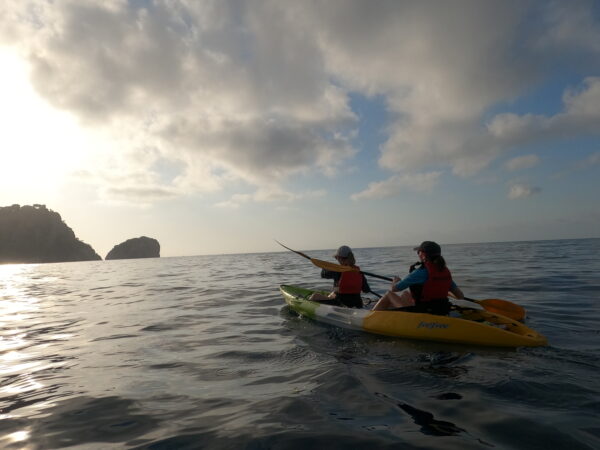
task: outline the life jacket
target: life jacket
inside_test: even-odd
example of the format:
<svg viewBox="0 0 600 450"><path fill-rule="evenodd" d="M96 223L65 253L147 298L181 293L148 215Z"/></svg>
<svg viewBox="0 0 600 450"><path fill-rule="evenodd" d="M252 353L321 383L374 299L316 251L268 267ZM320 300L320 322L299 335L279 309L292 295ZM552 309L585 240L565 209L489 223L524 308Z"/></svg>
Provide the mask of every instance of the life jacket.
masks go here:
<svg viewBox="0 0 600 450"><path fill-rule="evenodd" d="M338 285L338 292L341 294L360 294L362 289L363 281L363 275L359 272L360 268L357 266L351 266L357 271L352 271L342 272Z"/></svg>
<svg viewBox="0 0 600 450"><path fill-rule="evenodd" d="M432 262L425 262L424 265L428 273L428 279L424 284L418 285L414 285L410 287L411 293L414 299L421 302L428 302L435 299L446 299L452 283L451 273L447 267L440 271Z"/></svg>

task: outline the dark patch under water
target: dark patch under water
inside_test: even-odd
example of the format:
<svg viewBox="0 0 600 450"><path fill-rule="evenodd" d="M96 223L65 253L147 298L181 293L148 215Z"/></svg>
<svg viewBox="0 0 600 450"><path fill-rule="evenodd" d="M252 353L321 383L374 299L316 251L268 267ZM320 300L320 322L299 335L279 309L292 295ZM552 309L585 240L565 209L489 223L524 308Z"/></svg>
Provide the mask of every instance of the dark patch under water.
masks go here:
<svg viewBox="0 0 600 450"><path fill-rule="evenodd" d="M211 256L36 265L0 266L0 448L300 449L315 448L422 449L600 449L600 384L597 377L600 370L600 265L595 257L600 251L600 239L446 245L443 251L457 282L471 298L506 298L528 308L527 324L548 337L549 346L540 348L500 349L393 339L335 328L299 317L285 307L277 285L291 284L328 289L329 284L309 262L291 253ZM362 269L388 276L405 274L415 255L408 247L355 249ZM385 291L388 283L370 280L374 291ZM316 258L329 259L331 251L308 252Z"/></svg>

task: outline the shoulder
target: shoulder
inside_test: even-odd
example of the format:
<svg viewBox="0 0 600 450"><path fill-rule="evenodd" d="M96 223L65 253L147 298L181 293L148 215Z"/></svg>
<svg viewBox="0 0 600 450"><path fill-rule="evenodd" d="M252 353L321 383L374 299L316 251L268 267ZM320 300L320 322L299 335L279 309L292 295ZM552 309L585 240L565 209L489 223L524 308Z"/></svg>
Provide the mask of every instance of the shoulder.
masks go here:
<svg viewBox="0 0 600 450"><path fill-rule="evenodd" d="M411 273L414 273L418 275L418 276L427 275L429 271L428 272L428 268L424 265L421 266Z"/></svg>
<svg viewBox="0 0 600 450"><path fill-rule="evenodd" d="M408 280L415 282L420 282L424 281L428 279L428 271L425 266L422 266L410 273L405 279Z"/></svg>

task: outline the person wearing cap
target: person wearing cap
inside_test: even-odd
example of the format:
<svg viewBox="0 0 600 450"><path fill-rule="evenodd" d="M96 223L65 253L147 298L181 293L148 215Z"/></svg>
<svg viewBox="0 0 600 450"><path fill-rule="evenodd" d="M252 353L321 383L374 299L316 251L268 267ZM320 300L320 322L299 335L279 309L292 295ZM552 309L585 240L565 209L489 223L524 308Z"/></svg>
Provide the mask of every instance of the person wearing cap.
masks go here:
<svg viewBox="0 0 600 450"><path fill-rule="evenodd" d="M356 264L355 258L350 247L342 244L333 255L340 265L349 266L356 270L352 271L342 272L336 272L323 269L320 277L334 280L334 285L333 290L329 295L325 295L318 293L314 293L310 298L310 300L334 305L361 308L364 306L362 301L361 292L369 292L371 290L365 277L360 271L360 268Z"/></svg>
<svg viewBox="0 0 600 450"><path fill-rule="evenodd" d="M451 274L441 253L441 247L433 241L424 241L419 246L414 248L419 257L419 262L411 266L409 275L402 280L397 277L393 278L391 289L378 301L373 310L395 309L400 308L404 311L422 312L443 315L448 314L451 305L447 298L448 292L452 292L457 299L463 299L464 295L453 280ZM402 291L401 295L396 293Z"/></svg>

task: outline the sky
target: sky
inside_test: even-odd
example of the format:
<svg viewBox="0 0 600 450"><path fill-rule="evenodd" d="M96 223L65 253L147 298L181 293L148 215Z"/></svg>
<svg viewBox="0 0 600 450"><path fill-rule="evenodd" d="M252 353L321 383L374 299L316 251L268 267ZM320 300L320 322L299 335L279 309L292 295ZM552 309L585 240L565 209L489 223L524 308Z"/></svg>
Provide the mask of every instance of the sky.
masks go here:
<svg viewBox="0 0 600 450"><path fill-rule="evenodd" d="M40 203L57 212L79 237L104 257L115 244L143 234L160 240L162 256L279 251L275 238L297 249L410 245L426 240L450 243L600 237L600 4L596 1L519 1L283 0L128 0L83 1L4 0L0 20L0 206Z"/></svg>

